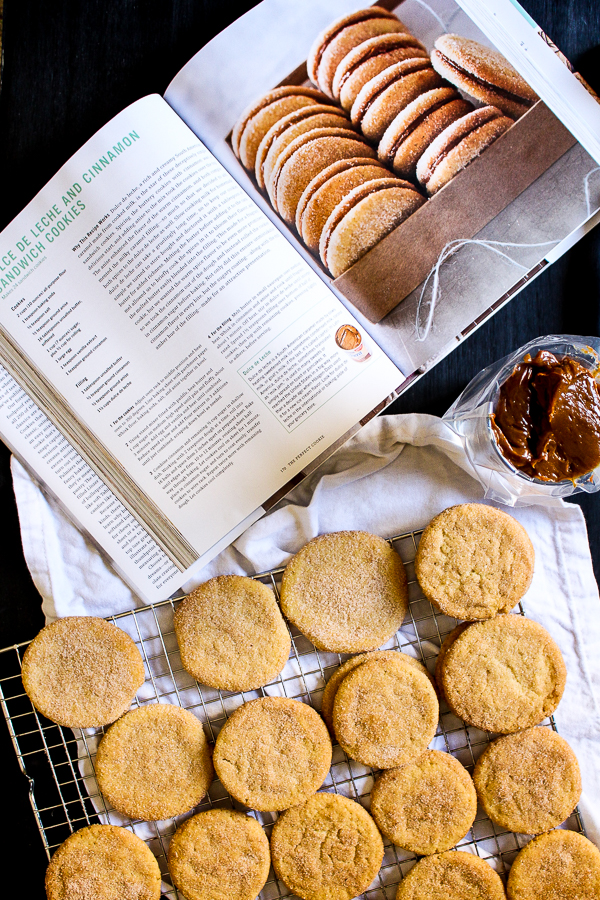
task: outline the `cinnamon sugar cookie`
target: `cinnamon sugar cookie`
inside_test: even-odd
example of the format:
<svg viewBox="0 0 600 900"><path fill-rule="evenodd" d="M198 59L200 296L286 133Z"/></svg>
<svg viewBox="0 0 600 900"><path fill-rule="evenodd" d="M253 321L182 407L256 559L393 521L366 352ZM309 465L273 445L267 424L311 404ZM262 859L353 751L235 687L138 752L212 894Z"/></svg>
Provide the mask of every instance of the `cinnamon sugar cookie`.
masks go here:
<svg viewBox="0 0 600 900"><path fill-rule="evenodd" d="M459 624L442 642L436 661L435 673L435 680L438 691L443 696L442 670L446 654L451 646L459 635L463 633L470 625L468 622Z"/></svg>
<svg viewBox="0 0 600 900"><path fill-rule="evenodd" d="M399 651L393 650L386 651L376 651L352 657L344 662L332 675L328 681L324 690L322 698L321 714L330 730L333 730L333 709L335 697L340 684L349 672L368 660L376 659L395 658L422 672L432 681L431 677L425 666L417 660Z"/></svg>
<svg viewBox="0 0 600 900"><path fill-rule="evenodd" d="M407 579L400 556L381 538L358 530L325 534L311 540L289 562L283 575L280 595L283 614L320 649L343 653L353 653L373 649L385 643L400 627L408 609Z"/></svg>
<svg viewBox="0 0 600 900"><path fill-rule="evenodd" d="M367 889L379 871L383 857L383 841L372 818L361 805L345 797L330 793L317 793L304 803L285 812L274 824L271 840L273 866L277 875L293 893L304 900L351 900Z"/></svg>
<svg viewBox="0 0 600 900"><path fill-rule="evenodd" d="M499 612L509 612L528 590L533 576L534 550L526 531L513 517L491 506L481 503L468 503L448 508L434 518L423 532L415 558L415 573L425 596L446 615L469 620L489 619Z"/></svg>
<svg viewBox="0 0 600 900"><path fill-rule="evenodd" d="M43 628L26 649L22 664L22 679L25 690L36 709L52 721L62 726L85 728L106 725L120 717L129 707L138 689L144 682L144 666L140 653L132 640L124 631L101 618L88 616L64 617Z"/></svg>
<svg viewBox="0 0 600 900"><path fill-rule="evenodd" d="M256 810L269 811L283 810L299 803L318 790L326 777L331 763L332 747L326 726L316 711L302 702L279 697L268 697L258 699L239 707L221 729L215 744L214 763L217 774L226 790L238 801Z"/></svg>
<svg viewBox="0 0 600 900"><path fill-rule="evenodd" d="M499 615L492 619L472 624L456 638L447 651L441 667L441 679L444 695L453 712L468 723L484 730L501 733L509 733L536 725L554 712L563 693L566 679L566 668L559 649L546 630L536 622L519 615Z"/></svg>
<svg viewBox="0 0 600 900"><path fill-rule="evenodd" d="M255 900L266 882L270 867L270 853L268 840L261 826L255 819L240 812L224 809L211 809L191 817L178 827L169 845L168 864L174 885L189 900Z"/></svg>
<svg viewBox="0 0 600 900"><path fill-rule="evenodd" d="M94 824L71 834L54 853L46 873L45 884L47 900L133 900L158 900L161 896L161 873L156 859L144 841L126 829L117 826Z"/></svg>
<svg viewBox="0 0 600 900"><path fill-rule="evenodd" d="M417 760L404 766L384 772L376 781L371 794L371 813L383 834L400 847L421 856L449 850L466 834L473 823L477 810L477 797L473 781L464 767L450 754L427 749Z"/></svg>
<svg viewBox="0 0 600 900"><path fill-rule="evenodd" d="M340 684L334 700L333 719L335 733L342 749L352 758L366 765L381 768L388 768L404 765L422 754L434 736L439 718L439 708L436 694L428 677L413 667L395 658L380 658L364 662L348 674Z"/></svg>
<svg viewBox="0 0 600 900"><path fill-rule="evenodd" d="M185 598L175 611L174 626L184 668L201 683L215 688L233 691L249 691L269 683L282 671L288 658L291 644L289 633L272 591L266 585L245 576L230 575L216 577L200 585Z"/></svg>
<svg viewBox="0 0 600 900"><path fill-rule="evenodd" d="M507 884L507 900L600 900L600 851L584 836L573 831L558 829L541 835L530 842L517 856L510 871Z"/></svg>
<svg viewBox="0 0 600 900"><path fill-rule="evenodd" d="M568 743L549 728L537 727L511 734L494 741L484 750L475 767L473 777L480 801L490 819L510 831L528 834L538 834L559 826L573 811L581 794L581 778L578 762Z"/></svg>
<svg viewBox="0 0 600 900"><path fill-rule="evenodd" d="M488 863L473 854L459 851L450 851L421 859L401 881L395 900L505 900L506 896L501 879Z"/></svg>
<svg viewBox="0 0 600 900"><path fill-rule="evenodd" d="M160 820L186 812L198 804L207 791L214 775L210 755L210 751L201 723L192 713L177 706L155 703L129 712L109 729L99 744L95 767L99 789L109 804L132 819Z"/></svg>

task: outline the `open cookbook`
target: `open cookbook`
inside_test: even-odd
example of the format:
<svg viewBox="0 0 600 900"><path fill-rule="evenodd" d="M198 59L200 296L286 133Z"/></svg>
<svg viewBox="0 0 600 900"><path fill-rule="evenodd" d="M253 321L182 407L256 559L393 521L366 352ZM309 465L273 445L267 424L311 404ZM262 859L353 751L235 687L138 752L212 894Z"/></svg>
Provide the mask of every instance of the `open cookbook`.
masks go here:
<svg viewBox="0 0 600 900"><path fill-rule="evenodd" d="M408 0L378 4L395 13L429 54L439 36L449 33L499 49L540 98L479 156L415 211L335 278L301 242L292 224L278 217L254 178L235 155L231 133L245 108L278 85L309 85L305 61L319 31L361 7L350 0L265 0L204 47L175 78L163 97L148 95L124 110L87 142L0 236L0 433L4 441L99 547L142 600L152 603L170 596L370 418L385 407L595 224L600 204L600 105L526 13L512 0Z"/></svg>

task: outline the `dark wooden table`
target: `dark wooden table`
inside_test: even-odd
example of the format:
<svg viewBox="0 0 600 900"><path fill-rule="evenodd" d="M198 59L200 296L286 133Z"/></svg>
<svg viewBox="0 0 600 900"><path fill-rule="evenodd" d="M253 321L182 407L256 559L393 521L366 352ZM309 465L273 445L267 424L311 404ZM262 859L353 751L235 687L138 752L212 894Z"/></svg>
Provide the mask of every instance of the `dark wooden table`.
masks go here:
<svg viewBox="0 0 600 900"><path fill-rule="evenodd" d="M162 93L178 69L210 38L254 4L240 0L85 0L53 0L5 0L4 62L0 100L0 159L1 183L0 228L4 228L65 161L104 123L133 100L152 92ZM549 333L600 334L600 229L594 230L394 404L390 412L443 413L466 384L481 368L536 336ZM28 801L26 783L18 768L3 720L0 724L0 756L4 804L0 816L4 862L2 872L5 895L35 899L44 897L43 878L47 860ZM24 562L11 483L8 451L0 444L0 487L4 525L0 551L0 647L32 638L43 624L39 597ZM594 0L525 0L524 6L600 94L600 4ZM597 578L600 573L600 499L581 494L578 500L586 515Z"/></svg>

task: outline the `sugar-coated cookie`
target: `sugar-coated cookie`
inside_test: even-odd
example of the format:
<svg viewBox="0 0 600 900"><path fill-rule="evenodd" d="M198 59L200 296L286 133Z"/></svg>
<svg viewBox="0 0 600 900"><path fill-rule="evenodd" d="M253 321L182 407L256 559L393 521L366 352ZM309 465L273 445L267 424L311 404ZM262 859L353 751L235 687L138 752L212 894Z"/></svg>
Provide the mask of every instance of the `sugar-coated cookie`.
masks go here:
<svg viewBox="0 0 600 900"><path fill-rule="evenodd" d="M434 675L437 688L442 697L443 695L442 670L445 658L447 652L458 636L470 626L470 623L466 622L460 624L448 634L441 644L436 663Z"/></svg>
<svg viewBox="0 0 600 900"><path fill-rule="evenodd" d="M337 127L314 129L295 138L276 159L267 188L272 205L282 218L290 224L294 222L297 207L303 192L313 178L327 166L338 160L359 157L376 158L376 152L367 145L362 136L351 131Z"/></svg>
<svg viewBox="0 0 600 900"><path fill-rule="evenodd" d="M110 825L95 824L76 831L67 838L54 853L46 872L45 885L47 900L132 900L158 900L161 896L161 873L156 859L147 845L136 835L124 828Z"/></svg>
<svg viewBox="0 0 600 900"><path fill-rule="evenodd" d="M506 896L501 879L488 863L473 854L459 851L451 851L421 859L401 881L395 900L505 900Z"/></svg>
<svg viewBox="0 0 600 900"><path fill-rule="evenodd" d="M468 503L447 508L432 520L423 533L416 553L415 572L420 586L427 598L446 615L468 620L490 619L499 612L509 612L519 601L530 587L534 566L534 548L525 530L516 519L502 511L483 503Z"/></svg>
<svg viewBox="0 0 600 900"><path fill-rule="evenodd" d="M373 819L361 805L345 797L331 793L318 793L304 803L285 812L274 824L271 840L272 861L277 877L283 881L293 893L304 900L351 900L367 889L379 871L383 857L383 842Z"/></svg>
<svg viewBox="0 0 600 900"><path fill-rule="evenodd" d="M466 722L483 730L500 733L510 733L536 725L554 712L562 696L566 680L566 668L560 650L547 631L536 622L520 615L504 614L471 625L455 639L446 652L441 668L441 679L444 695L452 711Z"/></svg>
<svg viewBox="0 0 600 900"><path fill-rule="evenodd" d="M307 61L308 76L314 84L319 86L327 95L333 97L332 83L339 63L351 50L366 40L380 34L395 32L407 33L407 29L395 15L387 10L376 6L372 6L366 9L359 10L335 21L318 35L310 50Z"/></svg>
<svg viewBox="0 0 600 900"><path fill-rule="evenodd" d="M487 106L468 113L448 126L431 144L419 159L416 169L417 178L431 196L443 187L457 174L465 168L499 137L512 126L514 120L504 115L497 107Z"/></svg>
<svg viewBox="0 0 600 900"><path fill-rule="evenodd" d="M441 75L461 90L483 103L495 106L512 118L516 118L525 112L538 98L536 93L499 51L483 45L478 42L456 34L444 34L437 39L431 55L432 64Z"/></svg>
<svg viewBox="0 0 600 900"><path fill-rule="evenodd" d="M255 176L260 187L266 189L271 179L271 174L279 156L292 141L301 134L314 129L332 127L355 131L355 127L344 112L332 106L328 107L322 104L317 104L312 106L304 107L290 114L277 122L267 133L260 144L257 153L255 167Z"/></svg>
<svg viewBox="0 0 600 900"><path fill-rule="evenodd" d="M293 111L305 106L317 104L331 104L331 99L321 92L312 88L291 85L273 89L249 105L242 113L233 129L231 139L233 151L247 169L253 171L255 166L256 154L261 141L270 128L280 119Z"/></svg>
<svg viewBox="0 0 600 900"><path fill-rule="evenodd" d="M296 210L296 228L307 247L314 252L318 252L320 239L324 227L332 211L355 187L366 182L389 177L389 173L378 161L368 158L356 158L337 161L324 169L314 177L303 192Z"/></svg>
<svg viewBox="0 0 600 900"><path fill-rule="evenodd" d="M377 779L371 793L371 813L383 834L395 844L420 856L443 852L450 849L465 836L473 823L477 810L477 796L471 777L459 761L449 754L427 749L420 757L404 766L386 771Z"/></svg>
<svg viewBox="0 0 600 900"><path fill-rule="evenodd" d="M430 90L443 86L443 80L433 68L428 58L412 58L394 64L368 81L360 90L351 108L351 118L353 123L358 126L367 138L374 141L379 141L394 118L418 96Z"/></svg>
<svg viewBox="0 0 600 900"><path fill-rule="evenodd" d="M380 160L400 176L406 178L414 178L418 161L432 141L449 125L473 109L472 105L461 97L454 88L442 87L425 92L410 103L394 118L384 133L378 147L378 155Z"/></svg>
<svg viewBox="0 0 600 900"><path fill-rule="evenodd" d="M184 668L202 684L230 691L249 691L269 683L281 672L288 658L291 644L289 633L271 589L262 583L244 576L229 575L216 577L202 584L184 598L174 614L174 627Z"/></svg>
<svg viewBox="0 0 600 900"><path fill-rule="evenodd" d="M344 662L332 675L329 679L324 690L322 698L321 713L330 730L333 730L333 708L336 692L346 675L364 662L374 659L384 659L389 657L397 659L418 670L424 674L433 682L428 670L421 662L408 655L396 650L389 650L385 651L376 651L352 657Z"/></svg>
<svg viewBox="0 0 600 900"><path fill-rule="evenodd" d="M390 768L407 764L422 754L435 735L439 716L439 706L435 691L428 677L417 669L396 658L388 657L366 661L347 674L339 686L334 700L333 715L334 730L339 743L348 756L366 765L379 768Z"/></svg>
<svg viewBox="0 0 600 900"><path fill-rule="evenodd" d="M302 702L280 697L268 697L255 700L238 708L222 728L215 743L214 764L217 774L226 790L238 801L253 809L264 811L283 810L302 802L318 790L326 777L331 763L332 745L326 726L316 711Z"/></svg>
<svg viewBox="0 0 600 900"><path fill-rule="evenodd" d="M211 809L191 817L178 827L170 843L168 853L168 865L175 887L189 900L255 900L266 882L270 868L270 852L268 840L261 826L255 819L240 812L227 809Z"/></svg>
<svg viewBox="0 0 600 900"><path fill-rule="evenodd" d="M517 833L538 834L557 827L573 812L581 794L581 777L578 763L575 755L567 742L550 728L534 727L497 739L486 748L476 763L473 778L481 804L489 818L502 827Z"/></svg>
<svg viewBox="0 0 600 900"><path fill-rule="evenodd" d="M95 767L99 789L109 804L132 819L160 820L186 812L198 804L206 793L214 775L209 748L201 723L191 712L174 705L155 703L129 712L110 728L100 742L97 753Z"/></svg>
<svg viewBox="0 0 600 900"><path fill-rule="evenodd" d="M593 843L582 835L569 830L557 829L541 835L533 840L518 854L510 870L507 885L508 900L600 900L600 852Z"/></svg>
<svg viewBox="0 0 600 900"><path fill-rule="evenodd" d="M101 726L113 722L128 709L145 677L144 666L140 653L132 639L122 630L101 618L88 616L73 616L60 619L42 629L26 649L22 664L22 679L25 690L35 708L52 721L63 726L84 728Z"/></svg>
<svg viewBox="0 0 600 900"><path fill-rule="evenodd" d="M407 579L402 561L396 552L383 538L361 531L346 531L323 534L309 541L289 562L283 575L280 593L281 606L285 616L320 649L343 653L354 653L373 649L385 643L400 627L408 609Z"/></svg>
<svg viewBox="0 0 600 900"><path fill-rule="evenodd" d="M425 199L409 182L389 177L357 186L341 200L331 213L322 230L319 245L319 251L322 262L335 278L339 276L423 205Z"/></svg>
<svg viewBox="0 0 600 900"><path fill-rule="evenodd" d="M405 33L389 33L375 36L359 44L342 59L336 70L332 85L332 93L345 110L349 111L360 90L368 81L393 64L411 58L430 58L423 44L412 35Z"/></svg>

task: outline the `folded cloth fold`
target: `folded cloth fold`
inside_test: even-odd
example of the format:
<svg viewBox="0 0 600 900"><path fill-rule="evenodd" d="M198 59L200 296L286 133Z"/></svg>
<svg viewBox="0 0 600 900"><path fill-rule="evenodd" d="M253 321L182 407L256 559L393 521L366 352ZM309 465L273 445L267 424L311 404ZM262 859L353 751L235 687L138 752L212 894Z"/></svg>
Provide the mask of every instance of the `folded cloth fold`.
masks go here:
<svg viewBox="0 0 600 900"><path fill-rule="evenodd" d="M423 528L440 510L457 503L483 501L483 490L473 475L459 440L438 417L413 414L402 416L384 416L373 420L273 509L202 570L197 579L183 586L187 590L217 573L253 574L280 566L308 540L320 533L338 530L363 529L386 537ZM536 556L534 579L523 601L525 613L545 626L560 646L568 671L567 687L556 714L557 727L580 759L584 789L580 806L590 839L600 842L600 605L583 516L578 506L554 499L545 504L508 510L526 529L534 545ZM140 601L111 569L97 549L76 529L56 502L45 496L26 471L14 458L11 462L25 558L42 600L46 619L75 614L107 615L140 606Z"/></svg>

